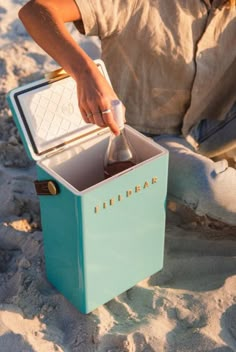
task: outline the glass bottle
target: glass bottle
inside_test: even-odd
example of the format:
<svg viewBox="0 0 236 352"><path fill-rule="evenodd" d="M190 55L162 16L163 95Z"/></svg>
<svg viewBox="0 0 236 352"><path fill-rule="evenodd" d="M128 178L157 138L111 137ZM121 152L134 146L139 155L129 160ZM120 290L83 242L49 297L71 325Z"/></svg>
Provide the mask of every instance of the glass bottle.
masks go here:
<svg viewBox="0 0 236 352"><path fill-rule="evenodd" d="M133 166L136 164L136 159L130 145L125 132L124 123L124 113L122 104L120 100L115 100L111 102L112 110L114 118L120 129L120 134L117 136L111 133L108 145L105 156L104 165L104 175L105 179L106 179Z"/></svg>

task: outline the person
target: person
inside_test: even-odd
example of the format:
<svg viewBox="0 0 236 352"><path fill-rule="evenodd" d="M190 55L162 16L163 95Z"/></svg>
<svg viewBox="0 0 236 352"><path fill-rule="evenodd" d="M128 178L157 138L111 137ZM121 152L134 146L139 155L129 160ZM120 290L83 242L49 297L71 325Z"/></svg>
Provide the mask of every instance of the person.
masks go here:
<svg viewBox="0 0 236 352"><path fill-rule="evenodd" d="M118 134L118 127L114 121L110 107L111 100L119 98L125 106L127 123L169 150L170 159L169 164L168 198L186 205L200 215L205 215L231 225L236 225L236 78L236 8L234 0L164 0L35 0L31 0L19 10L19 17L34 40L70 74L77 83L78 102L83 118L86 122L109 127L113 133ZM102 58L105 63L112 83L112 88L98 70L96 65L73 38L65 26L65 22L73 22L80 33L89 36L98 36L101 41Z"/></svg>

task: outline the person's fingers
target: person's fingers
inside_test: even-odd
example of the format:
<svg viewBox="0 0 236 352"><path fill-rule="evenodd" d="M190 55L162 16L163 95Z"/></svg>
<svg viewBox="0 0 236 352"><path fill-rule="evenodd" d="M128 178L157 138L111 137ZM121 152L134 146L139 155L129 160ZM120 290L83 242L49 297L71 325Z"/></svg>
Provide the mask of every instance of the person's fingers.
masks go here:
<svg viewBox="0 0 236 352"><path fill-rule="evenodd" d="M105 98L100 96L99 99L91 99L87 100L83 99L80 103L84 102L82 107L80 107L81 113L83 118L86 123L90 123L98 125L100 127L109 127L114 134L117 135L120 133L119 128L114 118L112 106L112 100L117 100L118 98L117 97L113 97ZM125 115L125 106L124 108L124 117Z"/></svg>
<svg viewBox="0 0 236 352"><path fill-rule="evenodd" d="M90 119L91 119L91 123L93 123L99 126L100 127L106 127L106 123L104 122L103 117L100 110L98 103L95 102L97 101L87 101L87 104L88 108L92 115Z"/></svg>
<svg viewBox="0 0 236 352"><path fill-rule="evenodd" d="M103 117L101 113L102 112L97 112L99 113L94 114L94 119L96 124L101 127L105 127L107 126L103 119Z"/></svg>
<svg viewBox="0 0 236 352"><path fill-rule="evenodd" d="M87 107L86 111L85 110L85 109L81 107L80 109L83 120L87 123L90 123L95 124L101 127L105 127L106 125L103 119L102 115L100 111L97 111L93 113L91 112L86 112L89 110Z"/></svg>
<svg viewBox="0 0 236 352"><path fill-rule="evenodd" d="M90 123L90 118L92 115L91 113L86 111L84 108L80 107L80 111L83 119L86 123Z"/></svg>
<svg viewBox="0 0 236 352"><path fill-rule="evenodd" d="M115 122L112 110L111 101L115 99L104 99L100 101L100 109L103 120L105 125L109 127L114 134L117 135L119 134L119 128L116 122Z"/></svg>
<svg viewBox="0 0 236 352"><path fill-rule="evenodd" d="M95 122L94 116L92 111L93 107L90 107L88 103L84 100L80 101L79 102L79 107L82 117L86 123L90 123L94 124Z"/></svg>
<svg viewBox="0 0 236 352"><path fill-rule="evenodd" d="M103 118L105 125L109 127L114 134L117 135L119 134L119 128L117 124L114 119L114 117L111 109L110 112L106 113L107 114L102 113ZM105 111L107 111L106 109Z"/></svg>
<svg viewBox="0 0 236 352"><path fill-rule="evenodd" d="M92 123L102 127L104 127L104 123L101 117L99 108L98 107L96 103L92 101L93 102L87 101L86 104L87 108L86 106L87 111L88 111L92 112L89 115L90 123Z"/></svg>

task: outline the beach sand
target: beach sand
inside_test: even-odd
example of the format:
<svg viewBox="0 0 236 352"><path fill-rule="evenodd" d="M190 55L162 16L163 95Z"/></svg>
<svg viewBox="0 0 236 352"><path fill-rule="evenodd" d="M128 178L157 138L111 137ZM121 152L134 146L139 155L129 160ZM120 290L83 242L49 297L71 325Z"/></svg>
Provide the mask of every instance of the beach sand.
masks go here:
<svg viewBox="0 0 236 352"><path fill-rule="evenodd" d="M19 0L6 0L0 4L0 203L0 352L49 352L53 351L92 352L226 352L236 351L236 232L234 228L193 215L190 211L173 203L168 204L164 267L162 271L148 278L86 316L80 313L46 280L39 205L33 184L35 177L35 165L26 155L5 99L6 93L13 88L43 77L44 73L57 68L56 64L31 40L17 17L18 10L27 1ZM89 41L79 36L72 27L68 26L73 35L90 54L94 58L98 57L100 52L98 41L94 37Z"/></svg>

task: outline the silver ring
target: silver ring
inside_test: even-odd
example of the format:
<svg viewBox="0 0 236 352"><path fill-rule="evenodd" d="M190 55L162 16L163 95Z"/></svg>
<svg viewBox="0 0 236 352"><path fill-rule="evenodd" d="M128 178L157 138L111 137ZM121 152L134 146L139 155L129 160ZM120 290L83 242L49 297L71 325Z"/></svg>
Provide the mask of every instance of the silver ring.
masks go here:
<svg viewBox="0 0 236 352"><path fill-rule="evenodd" d="M87 116L85 117L90 117L94 114L90 113L85 115Z"/></svg>
<svg viewBox="0 0 236 352"><path fill-rule="evenodd" d="M103 114L107 114L111 113L111 109L107 109L101 112Z"/></svg>

